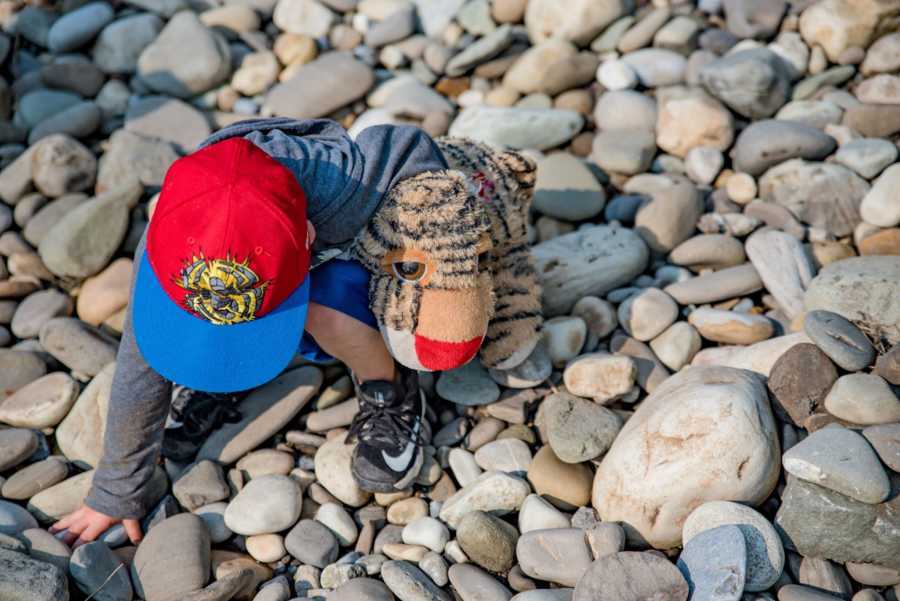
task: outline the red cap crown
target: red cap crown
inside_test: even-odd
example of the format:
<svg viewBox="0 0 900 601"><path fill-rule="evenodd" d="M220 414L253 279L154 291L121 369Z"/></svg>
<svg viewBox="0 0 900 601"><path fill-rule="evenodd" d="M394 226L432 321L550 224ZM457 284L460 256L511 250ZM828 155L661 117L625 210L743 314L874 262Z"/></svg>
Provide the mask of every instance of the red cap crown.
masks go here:
<svg viewBox="0 0 900 601"><path fill-rule="evenodd" d="M196 316L216 324L242 323L265 315L279 306L306 279L311 253L307 243L306 195L291 172L248 140L241 138L231 138L211 145L173 163L166 175L158 203L149 227L147 238L147 258L159 283L171 300Z"/></svg>

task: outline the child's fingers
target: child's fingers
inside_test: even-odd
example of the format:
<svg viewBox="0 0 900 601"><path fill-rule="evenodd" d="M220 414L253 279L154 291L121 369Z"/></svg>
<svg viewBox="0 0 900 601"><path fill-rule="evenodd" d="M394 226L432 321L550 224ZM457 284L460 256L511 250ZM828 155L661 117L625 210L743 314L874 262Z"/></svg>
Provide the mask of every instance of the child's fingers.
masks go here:
<svg viewBox="0 0 900 601"><path fill-rule="evenodd" d="M74 549L79 547L84 544L91 542L97 539L103 532L109 528L109 524L100 522L89 524L87 528L83 530L75 541L72 547Z"/></svg>
<svg viewBox="0 0 900 601"><path fill-rule="evenodd" d="M51 526L50 525L49 532L52 534L56 534L69 527L74 520L75 516L74 512L70 514L63 518L59 520Z"/></svg>
<svg viewBox="0 0 900 601"><path fill-rule="evenodd" d="M69 526L62 539L67 545L71 546L85 529L86 530L89 524L85 521L81 522L77 522Z"/></svg>
<svg viewBox="0 0 900 601"><path fill-rule="evenodd" d="M142 540L142 533L138 520L125 519L123 523L124 528L131 542L136 545Z"/></svg>

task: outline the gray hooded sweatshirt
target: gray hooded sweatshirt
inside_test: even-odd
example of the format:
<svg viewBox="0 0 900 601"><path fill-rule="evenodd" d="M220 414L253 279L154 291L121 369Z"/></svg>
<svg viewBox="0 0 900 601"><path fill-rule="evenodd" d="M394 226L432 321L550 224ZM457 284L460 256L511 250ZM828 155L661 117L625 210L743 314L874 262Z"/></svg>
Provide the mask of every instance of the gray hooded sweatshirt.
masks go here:
<svg viewBox="0 0 900 601"><path fill-rule="evenodd" d="M330 120L299 121L283 118L242 121L219 131L204 142L201 147L232 137L245 137L291 171L307 195L307 216L318 232L314 247L313 266L339 254L353 239L376 211L386 193L399 181L423 172L447 169L447 163L434 141L421 129L410 126L376 126L363 130L354 143L342 127ZM156 501L148 487L160 454L164 425L169 409L172 385L145 362L135 343L129 309L117 355L117 365L112 385L102 459L97 467L86 502L91 508L113 517L137 519L145 515ZM136 252L136 265L143 251L143 241Z"/></svg>

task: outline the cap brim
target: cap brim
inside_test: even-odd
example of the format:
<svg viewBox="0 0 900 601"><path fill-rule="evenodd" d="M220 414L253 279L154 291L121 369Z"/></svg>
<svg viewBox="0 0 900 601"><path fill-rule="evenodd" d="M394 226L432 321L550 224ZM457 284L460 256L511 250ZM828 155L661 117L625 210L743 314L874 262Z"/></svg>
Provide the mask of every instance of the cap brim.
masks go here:
<svg viewBox="0 0 900 601"><path fill-rule="evenodd" d="M138 349L148 364L162 376L178 384L208 392L232 392L250 389L273 379L288 365L298 350L306 319L309 297L309 276L274 310L262 317L234 325L217 325L195 316L179 306L164 292L145 254L139 263L133 298L133 328Z"/></svg>

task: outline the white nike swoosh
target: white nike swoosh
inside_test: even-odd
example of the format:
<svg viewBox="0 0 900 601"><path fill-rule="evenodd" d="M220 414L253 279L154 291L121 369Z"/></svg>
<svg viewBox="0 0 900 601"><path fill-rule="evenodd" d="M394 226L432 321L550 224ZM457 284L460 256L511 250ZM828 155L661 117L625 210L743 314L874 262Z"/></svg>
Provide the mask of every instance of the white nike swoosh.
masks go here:
<svg viewBox="0 0 900 601"><path fill-rule="evenodd" d="M416 449L415 439L418 433L422 421L418 419L412 434L413 439L406 446L401 454L395 457L388 454L382 450L382 456L387 466L395 472L402 472L408 468L413 457L413 454Z"/></svg>

